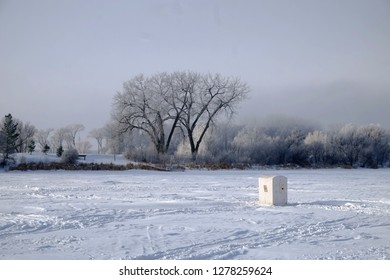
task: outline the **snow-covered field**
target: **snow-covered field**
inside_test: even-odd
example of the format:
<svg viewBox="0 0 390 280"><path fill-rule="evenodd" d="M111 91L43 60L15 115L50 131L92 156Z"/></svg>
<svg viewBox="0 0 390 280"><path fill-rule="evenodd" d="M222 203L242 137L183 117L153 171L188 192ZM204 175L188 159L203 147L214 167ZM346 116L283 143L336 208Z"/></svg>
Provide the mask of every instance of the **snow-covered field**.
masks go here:
<svg viewBox="0 0 390 280"><path fill-rule="evenodd" d="M390 169L354 170L331 169L327 170L276 170L220 171L190 170L183 172L160 172L135 170L110 172L100 171L58 171L0 172L0 259L390 259ZM262 175L283 175L288 177L289 194L289 205L282 207L262 207L258 205L258 178Z"/></svg>

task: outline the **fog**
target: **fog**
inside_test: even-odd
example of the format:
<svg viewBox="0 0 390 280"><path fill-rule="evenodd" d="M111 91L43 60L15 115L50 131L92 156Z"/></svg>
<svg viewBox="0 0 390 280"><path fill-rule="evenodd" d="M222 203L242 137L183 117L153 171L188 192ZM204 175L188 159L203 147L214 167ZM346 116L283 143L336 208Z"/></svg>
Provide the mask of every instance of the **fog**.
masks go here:
<svg viewBox="0 0 390 280"><path fill-rule="evenodd" d="M73 123L82 123L87 130L103 126L110 117L112 98L116 92L121 90L123 82L140 73L149 74L186 70L201 72L218 72L227 76L237 76L248 83L251 88L250 98L241 105L237 120L244 121L261 119L271 115L282 115L318 121L324 126L347 122L359 124L378 123L390 129L390 114L387 107L390 103L390 3L384 0L366 1L193 1L102 1L6 1L0 1L0 115L11 113L14 117L33 124L38 128L57 128Z"/></svg>
<svg viewBox="0 0 390 280"><path fill-rule="evenodd" d="M346 123L350 123L358 125L375 124L379 124L383 127L389 129L390 127L390 116L388 108L390 103L390 92L386 86L382 85L369 86L358 82L354 83L346 81L339 81L334 83L312 86L295 87L283 89L257 89L263 94L252 94L251 97L242 104L242 109L238 114L238 120L241 122L266 120L278 116L287 118L290 117L313 122L319 127L326 129L336 126L338 127Z"/></svg>

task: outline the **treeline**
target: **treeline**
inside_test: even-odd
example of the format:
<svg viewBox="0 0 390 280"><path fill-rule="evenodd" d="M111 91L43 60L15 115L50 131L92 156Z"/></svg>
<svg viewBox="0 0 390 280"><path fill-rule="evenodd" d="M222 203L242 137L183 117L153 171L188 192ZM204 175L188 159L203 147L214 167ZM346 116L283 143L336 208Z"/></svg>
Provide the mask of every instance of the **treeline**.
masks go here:
<svg viewBox="0 0 390 280"><path fill-rule="evenodd" d="M215 129L208 139L202 155L206 161L212 161L234 163L244 163L270 166L275 165L313 167L336 167L334 166L376 168L389 166L390 156L390 133L378 125L373 124L362 126L347 124L337 129L326 131L319 130L306 124L297 124L273 126L247 125L232 127L226 124Z"/></svg>
<svg viewBox="0 0 390 280"><path fill-rule="evenodd" d="M137 76L124 83L123 90L114 97L112 131L117 131L117 145L129 159L147 161L191 161L236 164L320 166L337 166L342 165L356 167L360 166L374 168L387 165L389 161L389 133L377 125L358 126L346 125L333 131L323 131L313 126L285 119L278 122L271 121L262 125L235 125L220 122L223 117L229 119L237 109L237 104L246 98L249 88L246 83L235 77L224 77L218 74L201 74L193 72L175 72L173 73L163 73L146 77L142 75Z"/></svg>
<svg viewBox="0 0 390 280"><path fill-rule="evenodd" d="M99 153L109 153L124 154L127 159L139 162L176 164L191 163L221 165L252 166L250 165L273 166L332 167L340 166L349 167L365 167L369 168L388 167L390 163L390 132L379 125L373 124L358 126L350 124L327 130L322 130L310 123L303 121L279 118L250 124L235 124L231 122L216 122L209 131L199 149L197 157L194 161L189 143L181 133L176 133L172 138L169 150L163 155L159 154L145 132L137 130L119 133L116 124L111 122L101 128L92 130L89 136L97 141ZM79 147L79 152L88 153L83 147L90 147L91 143L80 145L75 136L84 127L80 125L71 125L66 128L43 130L39 130L29 123L25 123L19 120L13 119L11 115L7 115L0 124L0 144L3 160L14 152L31 152L35 150L47 153L46 146L50 146L49 151L55 152L63 145L65 150ZM88 142L84 139L81 143Z"/></svg>
<svg viewBox="0 0 390 280"><path fill-rule="evenodd" d="M238 164L268 166L335 167L364 167L369 168L388 167L390 162L390 133L379 125L373 124L361 126L347 124L340 127L326 131L317 129L317 128L304 122L286 120L270 124L240 124L224 123L214 126L205 139L204 144L199 151L196 161L215 164ZM147 143L147 138L142 139L142 135L127 135L122 148L127 158L139 161L158 161L157 155ZM179 162L191 162L191 149L184 140L176 142L175 148L171 149L164 161Z"/></svg>
<svg viewBox="0 0 390 280"><path fill-rule="evenodd" d="M237 77L225 77L219 74L204 74L188 71L186 72L160 73L152 76L138 75L125 82L122 90L113 96L112 117L104 127L92 129L87 137L96 140L97 153L124 154L127 159L138 162L159 163L203 163L227 165L246 165L325 167L341 166L374 168L390 166L390 133L379 125L372 124L361 126L349 124L334 129L322 130L317 126L306 122L286 118L273 119L255 123L234 124L230 118L237 112L238 104L248 96L249 86ZM9 113L3 119L0 125L0 151L3 156L3 163L14 152L32 152L39 149L44 153L52 152L60 156L67 150L76 150L81 154L88 153L92 146L89 140L80 140L79 133L85 129L82 124L73 124L62 128L41 130L36 129L34 125L14 118Z"/></svg>
<svg viewBox="0 0 390 280"><path fill-rule="evenodd" d="M87 141L76 140L77 136L80 131L84 130L84 126L80 124L73 124L56 130L52 129L38 130L33 124L14 118L11 114L7 114L2 120L0 124L0 150L1 158L0 162L3 166L9 161L13 161L12 154L15 153L31 153L35 151L40 151L45 154L50 153L48 152L56 153L58 157L63 157L64 160L71 162L68 158L69 154L75 154L87 152L92 145Z"/></svg>

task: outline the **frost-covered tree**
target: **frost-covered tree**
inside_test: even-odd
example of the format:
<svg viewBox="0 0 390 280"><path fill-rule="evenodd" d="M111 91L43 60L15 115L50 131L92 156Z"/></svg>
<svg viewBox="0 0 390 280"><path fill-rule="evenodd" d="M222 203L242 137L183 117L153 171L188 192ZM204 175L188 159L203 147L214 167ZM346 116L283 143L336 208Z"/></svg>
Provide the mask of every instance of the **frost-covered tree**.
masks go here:
<svg viewBox="0 0 390 280"><path fill-rule="evenodd" d="M358 132L363 140L362 149L359 159L360 166L368 167L372 168L376 168L380 166L384 166L390 152L390 145L389 147L390 139L389 134L387 134L385 130L378 125L374 124L370 124L359 128Z"/></svg>
<svg viewBox="0 0 390 280"><path fill-rule="evenodd" d="M328 134L318 130L315 131L311 132L310 131L307 135L304 140L304 143L306 147L308 158L308 162L314 165L322 165L325 163L328 143L329 143Z"/></svg>
<svg viewBox="0 0 390 280"><path fill-rule="evenodd" d="M89 134L88 133L88 137L94 138L97 142L98 148L98 154L101 154L103 150L103 141L105 137L105 133L104 128L96 128L92 130L91 130Z"/></svg>
<svg viewBox="0 0 390 280"><path fill-rule="evenodd" d="M334 149L330 153L329 161L333 164L337 163L344 164L355 167L366 167L375 168L379 166L385 166L389 159L390 151L390 138L389 133L378 125L371 124L364 126L358 126L350 124L346 124L337 131L332 133L330 137L331 146L329 147Z"/></svg>
<svg viewBox="0 0 390 280"><path fill-rule="evenodd" d="M137 131L133 131L124 135L123 134L124 144L125 158L136 161L147 162L161 161L161 155L156 155L155 146L149 141L149 137L143 131L139 130Z"/></svg>
<svg viewBox="0 0 390 280"><path fill-rule="evenodd" d="M67 142L68 148L68 149L75 148L76 146L76 142L77 134L85 129L84 125L80 124L72 124L65 127L65 141Z"/></svg>
<svg viewBox="0 0 390 280"><path fill-rule="evenodd" d="M336 145L343 163L352 166L357 166L359 163L359 158L364 144L364 140L362 136L358 131L358 127L354 125L350 124L346 124L339 130L336 137L334 138L335 142L334 144Z"/></svg>
<svg viewBox="0 0 390 280"><path fill-rule="evenodd" d="M305 132L299 129L293 129L289 135L285 138L284 139L285 150L286 150L283 164L293 164L304 165L306 162L307 157L306 152L304 145L304 140L306 135Z"/></svg>
<svg viewBox="0 0 390 280"><path fill-rule="evenodd" d="M63 148L64 146L64 142L66 142L66 140L68 133L69 133L67 128L59 128L55 130L51 137L51 145L52 149L56 151L61 147Z"/></svg>
<svg viewBox="0 0 390 280"><path fill-rule="evenodd" d="M17 143L17 151L20 152L27 152L29 143L33 138L37 130L34 125L33 125L28 122L24 123L20 120L17 120L18 124L18 128L17 130L19 135Z"/></svg>
<svg viewBox="0 0 390 280"><path fill-rule="evenodd" d="M44 146L49 146L50 142L49 141L49 137L51 133L54 130L51 128L48 129L40 130L39 129L35 136L35 137L36 142L40 145L41 150L42 150L46 147Z"/></svg>
<svg viewBox="0 0 390 280"><path fill-rule="evenodd" d="M234 163L238 161L236 157L235 148L233 141L242 128L242 125L235 124L231 122L222 122L213 127L212 126L210 133L207 134L204 140L204 145L201 146L198 153L200 158L209 162L220 163L218 162L229 163Z"/></svg>
<svg viewBox="0 0 390 280"><path fill-rule="evenodd" d="M280 164L284 163L286 150L284 141L284 137L281 137L277 134L268 135L263 127L257 124L255 125L247 125L237 134L233 141L234 150L238 161L252 164L271 165Z"/></svg>
<svg viewBox="0 0 390 280"><path fill-rule="evenodd" d="M227 116L234 114L237 104L248 94L248 85L237 78L224 77L219 74L210 74L204 75L192 72L177 72L170 74L164 73L146 77L142 75L137 76L125 83L122 92L117 93L114 98L114 118L120 125L122 133L133 130L142 130L147 134L155 147L158 154L166 154L177 129L183 132L190 146L192 158L196 158L200 146L208 130L220 114L225 112Z"/></svg>
<svg viewBox="0 0 390 280"><path fill-rule="evenodd" d="M114 108L113 115L114 119L119 125L120 132L124 133L135 130L140 130L146 133L154 145L158 154L165 154L169 147L170 143L170 136L175 129L175 125L168 122L176 117L171 115L171 109L167 103L166 100L171 93L170 81L168 75L163 73L148 78L143 75L139 75L124 83L122 92L117 93L114 98Z"/></svg>
<svg viewBox="0 0 390 280"><path fill-rule="evenodd" d="M183 72L178 74L181 77L184 88L183 94L186 98L178 102L183 109L180 115L180 123L185 132L189 142L191 150L192 158L196 159L200 146L208 130L218 117L223 113L228 117L233 115L238 105L247 95L249 91L249 87L246 83L235 77L225 77L219 74L212 74L202 75L191 72Z"/></svg>
<svg viewBox="0 0 390 280"><path fill-rule="evenodd" d="M237 161L247 163L259 163L266 157L263 153L264 149L262 147L261 139L264 138L264 134L259 127L255 126L251 126L247 125L240 130L234 138L232 143L235 156Z"/></svg>
<svg viewBox="0 0 390 280"><path fill-rule="evenodd" d="M114 155L114 160L116 160L116 154L118 154L124 152L124 134L121 130L117 122L113 121L106 124L103 129L104 129L106 142L106 146L105 150L109 153L115 154Z"/></svg>
<svg viewBox="0 0 390 280"><path fill-rule="evenodd" d="M92 147L91 143L87 140L83 140L85 141L80 141L76 143L76 147L78 152L84 154L88 153Z"/></svg>

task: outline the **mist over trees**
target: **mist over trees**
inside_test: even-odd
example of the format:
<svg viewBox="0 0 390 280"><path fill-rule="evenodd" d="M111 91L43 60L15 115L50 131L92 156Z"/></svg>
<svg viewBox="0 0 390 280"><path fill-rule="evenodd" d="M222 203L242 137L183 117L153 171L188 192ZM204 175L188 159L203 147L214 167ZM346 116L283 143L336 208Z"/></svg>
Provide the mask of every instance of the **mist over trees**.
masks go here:
<svg viewBox="0 0 390 280"><path fill-rule="evenodd" d="M285 118L276 118L255 124L234 124L230 119L240 101L246 97L249 91L248 85L237 78L227 78L217 74L204 75L192 72L176 72L171 74L164 73L147 77L139 75L124 83L122 92L118 92L114 97L113 120L108 126L116 131L115 138L106 138L116 150L124 153L127 158L137 161L164 161L168 160L177 162L192 161L235 164L242 163L250 165L273 165L319 167L336 166L365 167L375 168L388 165L390 154L390 139L389 132L374 124L359 126L347 124L337 129L324 131L312 123Z"/></svg>
<svg viewBox="0 0 390 280"><path fill-rule="evenodd" d="M221 120L213 125L205 136L202 144L199 148L196 161L217 164L240 164L266 166L314 167L318 168L338 166L347 167L361 167L374 168L390 166L390 133L377 124L373 124L358 126L350 124L346 124L338 128L327 130L321 130L316 126L306 121L279 118L277 121L239 124L229 121ZM116 153L124 153L127 158L136 161L157 162L161 160L148 136L142 130L116 134L115 138L105 140L116 148ZM185 136L178 134L166 154L165 161L180 163L193 161L190 144L186 141ZM116 126L112 122L110 126Z"/></svg>
<svg viewBox="0 0 390 280"><path fill-rule="evenodd" d="M253 166L322 167L332 167L336 166L377 168L390 166L390 132L377 124L360 125L348 124L324 130L317 124L308 121L285 117L275 117L257 121L240 123L234 122L232 117L237 110L240 103L249 93L249 85L235 77L225 77L219 74L202 74L188 71L186 72L162 73L149 76L138 75L125 82L122 90L113 96L112 115L104 126L90 130L87 136L95 145L98 154L114 154L114 161L119 153L132 161L154 163L203 163ZM36 152L56 154L59 158L72 153L71 162L76 154L88 154L93 146L87 138L81 139L80 133L86 129L83 124L72 124L54 129L38 129L30 123L18 119L9 114L0 121L0 150L3 164L15 153L30 153Z"/></svg>
<svg viewBox="0 0 390 280"><path fill-rule="evenodd" d="M80 124L71 124L57 129L49 128L50 129L36 130L34 138L40 149L42 150L44 149L53 153L56 153L58 149L62 149L67 150L75 148L82 150L80 153L84 153L90 149L92 145L87 141L82 141L79 139L77 139L79 133L85 129L84 125Z"/></svg>
<svg viewBox="0 0 390 280"><path fill-rule="evenodd" d="M228 120L222 119L217 122L204 134L203 141L197 152L196 162L218 164L238 164L266 166L274 166L331 167L335 166L376 168L390 166L390 132L375 124L359 126L351 124L346 124L338 128L325 131L305 121L293 121L287 118L275 121L239 124ZM113 121L108 123L103 127L92 131L89 136L97 140L99 153L115 154L123 154L130 160L141 162L158 162L185 163L194 161L191 147L187 140L186 135L179 130L171 140L170 147L162 157L158 153L148 134L142 130L131 130L123 133L118 123ZM75 150L79 153L87 153L92 146L87 140L79 141L75 140L76 146L73 146L73 137L64 132L67 128L36 130L29 138L26 151L18 150L22 141L19 137L25 133L18 127L22 122L8 116L2 120L0 134L0 145L3 161L16 152L31 152L37 149L41 153ZM68 141L64 140L69 137Z"/></svg>
<svg viewBox="0 0 390 280"><path fill-rule="evenodd" d="M38 130L36 127L28 122L25 123L21 120L14 118L11 114L7 114L2 120L0 124L0 152L2 156L1 165L7 164L8 161L13 161L12 154L15 153L27 153L32 154L38 148L43 154L47 154L50 152L55 153L60 157L63 151L74 150L84 153L89 152L92 146L87 140L75 140L80 132L85 129L83 125L79 124L73 124L55 130L51 128Z"/></svg>

